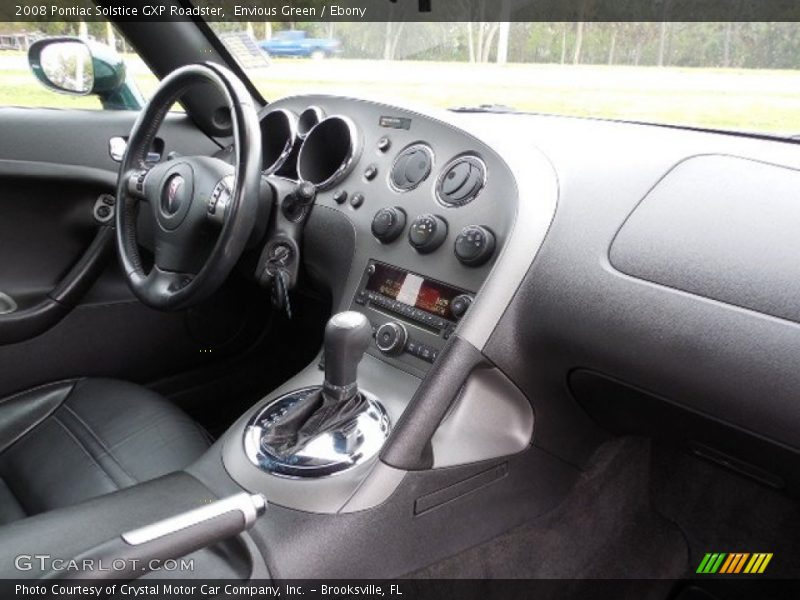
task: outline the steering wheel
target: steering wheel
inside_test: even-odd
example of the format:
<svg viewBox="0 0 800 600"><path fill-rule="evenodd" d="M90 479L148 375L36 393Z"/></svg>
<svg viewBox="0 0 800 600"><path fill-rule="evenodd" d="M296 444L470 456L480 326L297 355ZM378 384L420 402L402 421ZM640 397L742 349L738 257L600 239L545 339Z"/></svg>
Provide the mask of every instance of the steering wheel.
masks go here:
<svg viewBox="0 0 800 600"><path fill-rule="evenodd" d="M132 127L117 184L116 238L119 257L128 283L136 297L148 306L163 310L177 310L197 303L210 295L223 283L241 255L253 228L258 206L261 162L261 132L253 100L241 81L228 69L212 63L205 63L180 67L164 79ZM146 160L155 136L169 109L189 87L199 83L210 83L223 95L229 108L234 140L234 164L208 156L179 157L149 166ZM154 216L153 265L147 273L140 254L136 219L142 205L146 205Z"/></svg>

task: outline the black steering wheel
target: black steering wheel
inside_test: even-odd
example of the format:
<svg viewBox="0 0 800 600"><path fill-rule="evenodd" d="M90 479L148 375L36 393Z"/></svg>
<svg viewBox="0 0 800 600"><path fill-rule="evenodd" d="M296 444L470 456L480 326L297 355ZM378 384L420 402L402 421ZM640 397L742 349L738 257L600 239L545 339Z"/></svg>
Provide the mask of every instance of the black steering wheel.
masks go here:
<svg viewBox="0 0 800 600"><path fill-rule="evenodd" d="M127 281L135 295L146 305L163 310L176 310L195 304L213 293L225 280L241 255L252 231L258 207L261 161L261 132L253 100L241 81L228 69L212 63L180 67L164 79L134 124L120 170L117 185L116 235L118 252ZM210 83L222 93L229 108L234 140L235 160L233 165L221 159L206 156L180 157L148 166L146 159L157 131L169 109L189 87L199 83ZM138 243L137 220L139 208L144 202L155 219L153 247L154 264L147 273L143 267Z"/></svg>

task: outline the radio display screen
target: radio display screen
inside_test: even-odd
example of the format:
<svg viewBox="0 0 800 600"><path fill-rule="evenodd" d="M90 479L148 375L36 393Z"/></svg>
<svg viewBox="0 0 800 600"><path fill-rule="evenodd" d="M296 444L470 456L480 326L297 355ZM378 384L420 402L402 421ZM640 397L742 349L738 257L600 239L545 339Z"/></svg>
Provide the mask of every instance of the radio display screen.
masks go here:
<svg viewBox="0 0 800 600"><path fill-rule="evenodd" d="M379 263L373 263L375 270L366 283L366 290L377 293L448 320L455 320L451 310L451 304L453 299L464 292L404 270Z"/></svg>

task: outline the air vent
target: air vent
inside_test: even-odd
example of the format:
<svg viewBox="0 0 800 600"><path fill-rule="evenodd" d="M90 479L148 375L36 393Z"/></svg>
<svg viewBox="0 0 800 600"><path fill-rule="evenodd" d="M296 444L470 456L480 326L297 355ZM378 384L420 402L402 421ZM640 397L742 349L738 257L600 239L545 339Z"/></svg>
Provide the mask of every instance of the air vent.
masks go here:
<svg viewBox="0 0 800 600"><path fill-rule="evenodd" d="M437 183L436 192L438 200L446 206L453 207L463 206L475 199L486 183L486 167L482 160L475 156L462 156L451 161L443 170Z"/></svg>
<svg viewBox="0 0 800 600"><path fill-rule="evenodd" d="M420 185L430 174L433 163L433 152L429 147L423 144L416 144L403 149L399 154L393 164L390 177L391 184L398 191L409 191Z"/></svg>

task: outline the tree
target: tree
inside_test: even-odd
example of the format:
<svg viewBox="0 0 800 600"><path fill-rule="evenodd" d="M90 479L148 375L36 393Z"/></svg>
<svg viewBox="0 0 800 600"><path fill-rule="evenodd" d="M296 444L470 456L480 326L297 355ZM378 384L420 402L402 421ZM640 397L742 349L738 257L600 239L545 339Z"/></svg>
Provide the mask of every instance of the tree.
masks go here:
<svg viewBox="0 0 800 600"><path fill-rule="evenodd" d="M499 24L499 34L496 60L497 64L506 64L508 59L508 51L510 27L510 22L503 22Z"/></svg>
<svg viewBox="0 0 800 600"><path fill-rule="evenodd" d="M576 24L576 32L575 43L573 53L573 61L572 61L574 65L580 64L581 54L583 43L583 39L585 26L585 22L579 20Z"/></svg>
<svg viewBox="0 0 800 600"><path fill-rule="evenodd" d="M385 37L383 55L384 60L394 60L395 58L398 44L406 22L391 22L387 21L385 25Z"/></svg>
<svg viewBox="0 0 800 600"><path fill-rule="evenodd" d="M619 23L611 23L609 25L611 29L611 36L609 44L608 56L607 65L614 65L616 46L617 39L619 28Z"/></svg>
<svg viewBox="0 0 800 600"><path fill-rule="evenodd" d="M663 20L660 24L659 44L658 48L657 63L658 66L663 66L665 61L665 56L668 32L669 32L669 23Z"/></svg>
<svg viewBox="0 0 800 600"><path fill-rule="evenodd" d="M467 24L467 41L468 45L469 59L470 63L475 63L476 61L475 43L473 27L473 24L470 20Z"/></svg>
<svg viewBox="0 0 800 600"><path fill-rule="evenodd" d="M499 32L496 56L496 62L499 64L506 64L508 59L508 52L510 28L510 0L502 0L501 13L500 12L502 20L499 24Z"/></svg>
<svg viewBox="0 0 800 600"><path fill-rule="evenodd" d="M725 27L723 49L723 62L722 60L723 67L731 67L731 41L733 34L733 28L734 24L731 22L726 22Z"/></svg>

